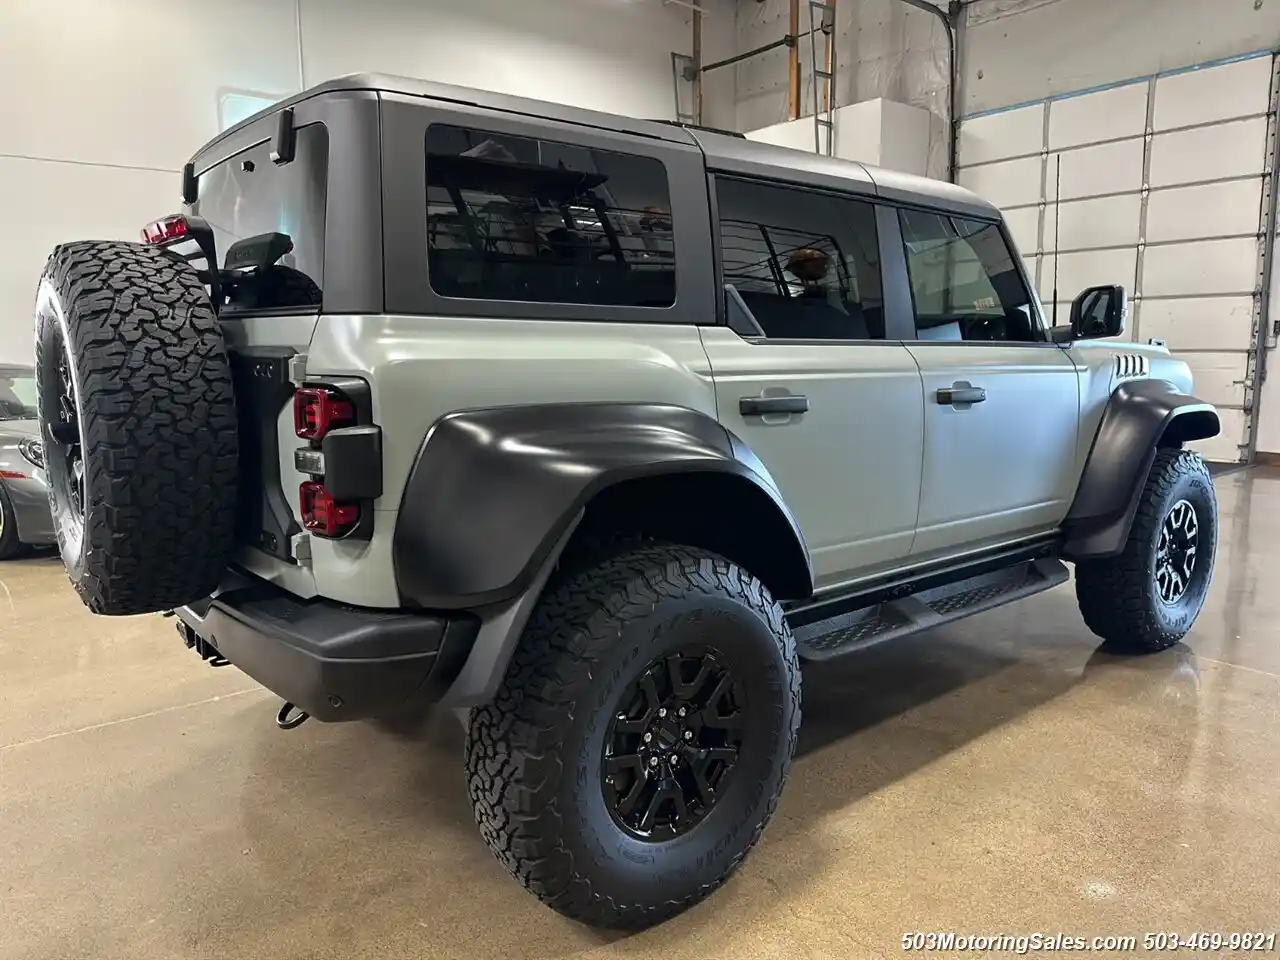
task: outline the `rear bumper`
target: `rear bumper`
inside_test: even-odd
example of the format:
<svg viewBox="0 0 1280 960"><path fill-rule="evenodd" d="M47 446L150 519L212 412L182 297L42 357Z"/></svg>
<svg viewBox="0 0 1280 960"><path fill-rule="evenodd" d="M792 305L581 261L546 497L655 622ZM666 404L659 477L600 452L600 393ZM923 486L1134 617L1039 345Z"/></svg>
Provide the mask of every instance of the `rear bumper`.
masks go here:
<svg viewBox="0 0 1280 960"><path fill-rule="evenodd" d="M469 654L480 621L467 613L432 614L369 610L323 600L302 600L265 581L235 573L212 598L174 611L184 640L192 645L197 637L256 681L319 720L340 721L389 715L437 700Z"/></svg>

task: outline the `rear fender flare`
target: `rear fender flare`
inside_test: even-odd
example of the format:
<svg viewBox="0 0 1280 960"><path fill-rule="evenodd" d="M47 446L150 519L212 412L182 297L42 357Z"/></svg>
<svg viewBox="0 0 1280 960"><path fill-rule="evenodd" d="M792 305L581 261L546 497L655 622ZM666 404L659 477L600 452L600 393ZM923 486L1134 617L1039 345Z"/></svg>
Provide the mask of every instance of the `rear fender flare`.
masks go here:
<svg viewBox="0 0 1280 960"><path fill-rule="evenodd" d="M807 596L812 590L812 570L801 532L766 468L739 439L705 413L672 405L649 403L566 403L471 410L446 415L429 430L405 487L393 536L392 550L398 589L405 605L435 609L474 609L508 601L529 588L548 564L554 564L565 533L597 494L624 481L679 473L728 474L750 483L770 506L769 529L779 531L770 547L782 557L772 588L780 597Z"/></svg>
<svg viewBox="0 0 1280 960"><path fill-rule="evenodd" d="M1064 524L1066 535L1064 558L1072 560L1092 559L1118 555L1124 548L1147 478L1159 448L1181 446L1186 442L1215 436L1221 431L1217 411L1211 404L1183 393L1169 381L1149 379L1122 384L1110 397L1081 476L1073 502Z"/></svg>

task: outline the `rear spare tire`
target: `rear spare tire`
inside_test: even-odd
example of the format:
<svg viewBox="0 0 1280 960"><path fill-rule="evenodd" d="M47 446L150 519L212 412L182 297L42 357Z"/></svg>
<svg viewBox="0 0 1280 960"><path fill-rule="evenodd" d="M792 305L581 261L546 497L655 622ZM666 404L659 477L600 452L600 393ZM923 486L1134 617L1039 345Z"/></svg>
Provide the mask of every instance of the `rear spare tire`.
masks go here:
<svg viewBox="0 0 1280 960"><path fill-rule="evenodd" d="M159 249L126 242L76 242L57 247L48 259L38 292L36 308L36 364L39 413L57 541L69 578L85 604L96 614L123 615L160 611L190 603L214 591L233 551L237 482L237 423L230 365L216 314L193 268Z"/></svg>

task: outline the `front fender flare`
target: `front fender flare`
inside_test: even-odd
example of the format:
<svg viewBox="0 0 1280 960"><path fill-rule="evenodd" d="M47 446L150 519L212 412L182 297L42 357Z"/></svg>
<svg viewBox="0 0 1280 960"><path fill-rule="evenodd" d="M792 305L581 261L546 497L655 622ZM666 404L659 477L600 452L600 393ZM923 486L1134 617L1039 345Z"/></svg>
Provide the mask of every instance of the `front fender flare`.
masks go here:
<svg viewBox="0 0 1280 960"><path fill-rule="evenodd" d="M1221 431L1217 411L1211 404L1184 393L1167 380L1147 379L1122 384L1110 396L1064 525L1067 538L1063 549L1066 560L1092 559L1116 555L1122 551L1158 448L1181 446L1184 442L1216 436Z"/></svg>

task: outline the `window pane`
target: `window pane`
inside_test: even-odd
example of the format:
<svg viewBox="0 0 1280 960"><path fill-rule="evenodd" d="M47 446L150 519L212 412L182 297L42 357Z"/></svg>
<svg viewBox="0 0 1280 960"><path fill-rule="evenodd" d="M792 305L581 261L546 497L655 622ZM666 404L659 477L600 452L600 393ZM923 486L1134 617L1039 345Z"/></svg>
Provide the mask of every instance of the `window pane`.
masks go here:
<svg viewBox="0 0 1280 960"><path fill-rule="evenodd" d="M917 334L921 340L1035 341L1039 339L1031 297L1018 271L1016 259L996 224L904 209L900 216L915 310Z"/></svg>
<svg viewBox="0 0 1280 960"><path fill-rule="evenodd" d="M429 275L432 288L442 296L475 299L669 308L674 302L676 289L670 201L665 169L659 160L572 145L435 124L427 131L427 160Z"/></svg>
<svg viewBox="0 0 1280 960"><path fill-rule="evenodd" d="M874 210L871 204L793 188L769 186L724 178L717 183L724 282L734 286L768 338L823 339L881 339L885 336Z"/></svg>
<svg viewBox="0 0 1280 960"><path fill-rule="evenodd" d="M328 165L328 135L324 125L317 123L298 128L294 162L277 166L270 160L270 143L257 144L200 174L198 199L191 212L207 220L213 230L217 251L225 262L233 243L279 233L287 236L292 244L288 252L264 270L238 271L235 282L224 282L228 312L295 307L306 310L321 307L322 297Z"/></svg>

